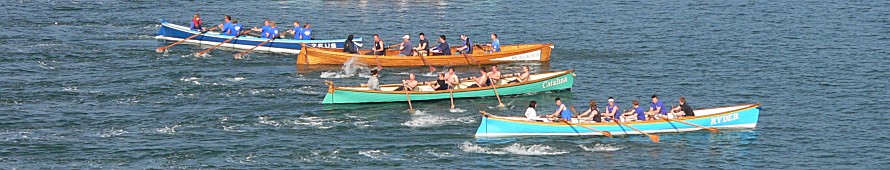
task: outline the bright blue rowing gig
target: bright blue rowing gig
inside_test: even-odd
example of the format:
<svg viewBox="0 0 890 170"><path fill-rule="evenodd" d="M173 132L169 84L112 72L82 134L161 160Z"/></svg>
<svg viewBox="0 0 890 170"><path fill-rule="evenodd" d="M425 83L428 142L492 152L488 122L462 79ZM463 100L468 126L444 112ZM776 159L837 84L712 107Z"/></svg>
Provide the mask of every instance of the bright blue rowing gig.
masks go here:
<svg viewBox="0 0 890 170"><path fill-rule="evenodd" d="M304 43L308 46L324 48L343 48L346 39L316 40L296 40L279 38L263 45L253 51L263 51L281 53L292 53L296 54L300 52L301 44ZM179 41L183 39L201 33L198 31L190 30L189 27L177 25L161 20L161 27L155 39L160 39L174 41ZM268 40L267 38L262 38L247 36L243 36L222 45L222 47L241 49L250 49ZM199 44L215 45L233 37L228 35L223 35L218 32L208 32L204 34L185 41L186 43ZM357 37L353 40L357 45L361 46L362 39Z"/></svg>
<svg viewBox="0 0 890 170"><path fill-rule="evenodd" d="M608 131L613 135L636 134L640 133L626 126L615 123L573 123L570 125L563 122L533 122L524 117L509 117L497 116L483 113L483 117L475 135L476 138L495 137L522 136L569 136L592 135L604 135L586 128L591 128L601 131ZM758 104L749 104L714 108L700 109L695 110L696 116L685 117L676 119L699 125L721 129L750 129L755 128L758 120L762 105ZM658 133L694 131L703 129L694 126L675 121L667 120L654 120L650 121L630 122L622 122L646 133Z"/></svg>

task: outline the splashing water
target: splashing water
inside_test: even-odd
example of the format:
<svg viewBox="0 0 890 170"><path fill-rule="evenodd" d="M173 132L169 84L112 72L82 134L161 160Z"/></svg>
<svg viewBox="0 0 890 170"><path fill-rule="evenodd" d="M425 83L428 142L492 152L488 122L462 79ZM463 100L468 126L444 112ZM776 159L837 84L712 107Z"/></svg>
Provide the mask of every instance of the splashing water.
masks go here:
<svg viewBox="0 0 890 170"><path fill-rule="evenodd" d="M468 142L464 142L460 147L463 151L467 152L476 153L492 154L501 155L509 154L522 155L556 155L568 153L568 151L564 151L545 145L540 144L536 144L528 146L523 146L522 144L516 143L503 148L489 148Z"/></svg>
<svg viewBox="0 0 890 170"><path fill-rule="evenodd" d="M369 72L370 69L368 65L360 62L357 62L358 56L354 56L345 62L339 71L335 72L327 72L329 71L324 72L319 76L322 78L343 78L352 77L357 75L361 77L368 77L371 75L365 73Z"/></svg>
<svg viewBox="0 0 890 170"><path fill-rule="evenodd" d="M606 152L617 151L625 148L622 147L614 146L606 144L602 144L598 143L590 147L582 145L579 145L579 147L586 151L595 152Z"/></svg>

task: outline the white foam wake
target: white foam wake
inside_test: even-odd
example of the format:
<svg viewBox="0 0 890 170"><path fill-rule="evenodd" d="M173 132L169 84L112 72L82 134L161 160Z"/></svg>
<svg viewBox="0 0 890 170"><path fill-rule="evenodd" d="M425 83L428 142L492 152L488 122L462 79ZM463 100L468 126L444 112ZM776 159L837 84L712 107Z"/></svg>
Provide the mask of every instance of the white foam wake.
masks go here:
<svg viewBox="0 0 890 170"><path fill-rule="evenodd" d="M502 155L510 154L521 155L556 155L568 153L568 151L563 151L553 147L545 145L540 144L536 144L528 146L523 145L518 143L513 144L503 148L490 148L474 144L470 142L464 142L460 147L463 151L467 152L476 153L493 154Z"/></svg>
<svg viewBox="0 0 890 170"><path fill-rule="evenodd" d="M407 121L402 123L402 125L410 127L428 127L444 125L449 125L468 124L475 123L475 116L470 116L454 118L445 116L430 115L418 110L412 115L411 119Z"/></svg>
<svg viewBox="0 0 890 170"><path fill-rule="evenodd" d="M579 147L586 151L595 152L606 152L617 151L625 148L622 147L614 146L606 144L601 144L597 143L592 146L589 146L579 145Z"/></svg>

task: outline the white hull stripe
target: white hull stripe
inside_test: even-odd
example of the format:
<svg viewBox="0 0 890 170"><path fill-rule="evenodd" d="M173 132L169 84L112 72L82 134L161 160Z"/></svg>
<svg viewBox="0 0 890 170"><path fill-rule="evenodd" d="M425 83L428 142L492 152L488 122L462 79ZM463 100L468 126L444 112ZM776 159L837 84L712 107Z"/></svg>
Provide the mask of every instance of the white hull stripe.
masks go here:
<svg viewBox="0 0 890 170"><path fill-rule="evenodd" d="M267 52L284 53L299 54L300 50L281 48L262 46L263 47L258 47L251 52ZM249 49L255 47L255 45L247 45L230 43L225 43L219 47L225 48L234 49ZM211 46L219 44L221 42L209 41L203 41L191 39L185 41L185 43L205 45ZM174 41L179 41L183 39L181 38L169 37L163 36L157 36L154 38L158 39Z"/></svg>
<svg viewBox="0 0 890 170"><path fill-rule="evenodd" d="M601 133L593 132L586 132L584 133L477 133L474 137L498 137L521 136L589 136L594 135L599 136L603 135ZM687 132L691 131L704 130L699 128L686 128L682 129L674 129L652 130L647 130L643 132L650 133L660 133L683 132ZM746 129L755 128L756 124L755 122L750 124L729 125L725 126L714 126L714 128L723 129ZM609 131L613 135L619 135L638 134L642 134L638 132L633 130L627 131Z"/></svg>

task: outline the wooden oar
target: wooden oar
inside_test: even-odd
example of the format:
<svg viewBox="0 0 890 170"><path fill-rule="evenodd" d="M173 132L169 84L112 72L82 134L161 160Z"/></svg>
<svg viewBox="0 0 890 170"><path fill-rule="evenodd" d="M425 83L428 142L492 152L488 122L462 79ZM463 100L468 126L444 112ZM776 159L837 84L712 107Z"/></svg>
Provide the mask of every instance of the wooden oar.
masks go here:
<svg viewBox="0 0 890 170"><path fill-rule="evenodd" d="M591 128L583 126L577 125L575 125L586 129L600 133L606 136L611 138L612 136L610 132L606 131L601 131ZM570 109L572 112L572 114L576 114L577 113L573 105L570 105ZM563 121L566 123L570 125L574 125L566 121Z"/></svg>
<svg viewBox="0 0 890 170"><path fill-rule="evenodd" d="M455 109L456 108L454 102L453 91L453 87L450 87L449 89L450 97L451 105L451 109Z"/></svg>
<svg viewBox="0 0 890 170"><path fill-rule="evenodd" d="M277 38L272 38L259 44L254 47L251 48L245 51L234 55L234 58L237 59L242 59L242 55L246 54L255 49L263 45L276 39Z"/></svg>
<svg viewBox="0 0 890 170"><path fill-rule="evenodd" d="M655 143L659 142L659 136L654 134L649 134L642 131L626 124L622 123L621 123L618 121L616 121L617 124L625 126L634 130L649 137L652 141L657 142Z"/></svg>
<svg viewBox="0 0 890 170"><path fill-rule="evenodd" d="M220 46L233 40L238 38L240 35L248 33L252 31L253 30L247 30L245 32L235 36L220 43L212 47L202 51L195 54L196 56L200 56Z"/></svg>
<svg viewBox="0 0 890 170"><path fill-rule="evenodd" d="M497 82L494 82L493 79L489 78L489 82L490 81L492 82L491 86L493 87L493 90L495 94L499 104L498 103L498 107L504 107L506 106L502 103L501 98L500 98L498 93L497 90L496 85L497 87Z"/></svg>
<svg viewBox="0 0 890 170"><path fill-rule="evenodd" d="M435 72L436 69L429 64L427 62L424 56L422 55L420 55L420 57L425 65L427 65L430 71L431 72Z"/></svg>
<svg viewBox="0 0 890 170"><path fill-rule="evenodd" d="M466 54L467 53L462 53L464 57L470 59L477 64L477 66L481 67L481 63L480 63L472 57Z"/></svg>
<svg viewBox="0 0 890 170"><path fill-rule="evenodd" d="M375 53L375 59L377 63L377 67L378 73L381 69L382 71L382 67L379 60L379 56Z"/></svg>
<svg viewBox="0 0 890 170"><path fill-rule="evenodd" d="M406 95L408 104L409 104L409 110L414 111L413 106L411 102L410 96L407 89L407 84L403 83L403 89Z"/></svg>
<svg viewBox="0 0 890 170"><path fill-rule="evenodd" d="M703 129L707 130L713 133L719 133L719 131L715 128L711 127L707 127L691 123L686 121L674 119L670 119L665 116L659 115L661 117L666 120L671 121L681 122L682 123L693 126Z"/></svg>
<svg viewBox="0 0 890 170"><path fill-rule="evenodd" d="M159 53L164 52L169 48L176 45L191 39L204 34L205 33L214 30L218 28L218 26L215 26L211 28L198 34L196 34L194 35L181 40L167 46L157 48L155 51Z"/></svg>

